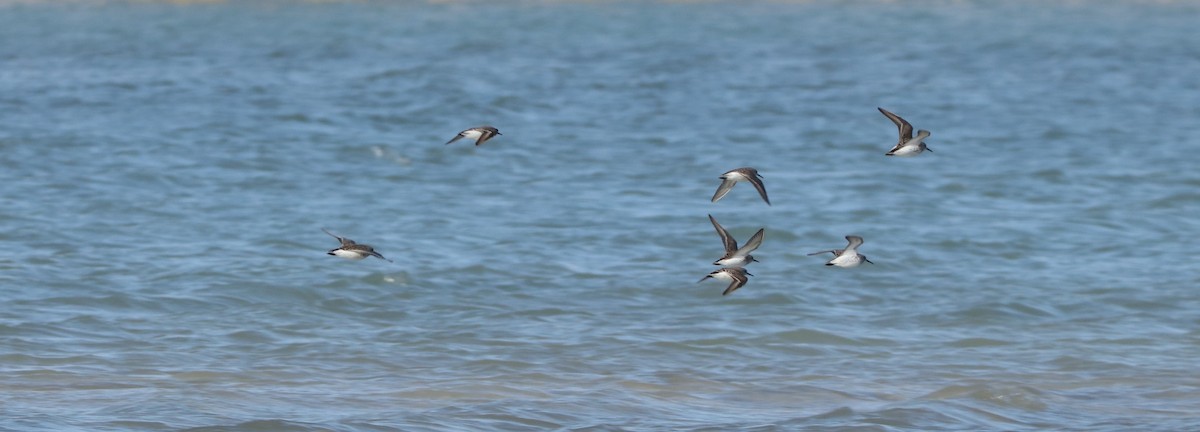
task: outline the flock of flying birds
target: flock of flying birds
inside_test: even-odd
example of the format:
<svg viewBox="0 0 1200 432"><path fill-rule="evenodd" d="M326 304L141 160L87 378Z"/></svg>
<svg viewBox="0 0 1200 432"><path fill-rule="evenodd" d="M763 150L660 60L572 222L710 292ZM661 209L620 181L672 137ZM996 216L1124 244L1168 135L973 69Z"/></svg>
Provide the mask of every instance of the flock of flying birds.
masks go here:
<svg viewBox="0 0 1200 432"><path fill-rule="evenodd" d="M706 275L699 283L711 278L730 283L721 295L727 295L745 285L751 275L744 267L757 260L750 254L761 246L764 236L764 229L759 229L740 249L737 242L710 213L709 219L723 243L725 254L713 263L721 268ZM906 157L917 155L925 151L931 151L923 141L931 134L926 130L919 130L914 138L912 125L902 118L882 108L877 108L898 127L899 136L898 143L885 155ZM743 167L726 172L720 177L722 181L711 200L715 203L727 194L738 182L745 181L753 185L764 201L771 205L761 176L755 168ZM848 245L843 249L824 250L807 254L811 256L832 252L834 257L824 265L849 268L858 266L864 262L873 263L864 255L858 253L858 249L864 242L862 237L855 235L847 235Z"/></svg>
<svg viewBox="0 0 1200 432"><path fill-rule="evenodd" d="M724 255L712 263L723 267L706 275L699 283L711 278L730 283L721 295L727 295L745 285L751 275L744 267L757 260L750 254L760 247L764 238L765 229L760 229L740 248L737 242L710 213L709 219L722 241L725 251ZM912 125L902 118L880 107L879 111L897 126L899 135L898 143L884 155L906 157L915 156L926 151L932 152L923 141L931 135L928 130L918 130L914 137ZM728 194L738 182L748 182L754 187L765 202L771 205L761 176L755 168L743 167L731 170L720 176L721 182L711 200L713 204ZM809 256L832 253L833 257L824 265L849 268L858 266L864 262L875 264L857 251L864 241L861 236L847 235L848 245L843 249L835 249L812 252ZM337 235L323 228L324 232L340 241L340 246L329 251L328 255L354 260L362 260L369 256L393 262L376 251L370 245L358 243L348 238ZM448 145L463 138L474 139L476 147L501 134L495 127L485 125L464 130L444 144Z"/></svg>

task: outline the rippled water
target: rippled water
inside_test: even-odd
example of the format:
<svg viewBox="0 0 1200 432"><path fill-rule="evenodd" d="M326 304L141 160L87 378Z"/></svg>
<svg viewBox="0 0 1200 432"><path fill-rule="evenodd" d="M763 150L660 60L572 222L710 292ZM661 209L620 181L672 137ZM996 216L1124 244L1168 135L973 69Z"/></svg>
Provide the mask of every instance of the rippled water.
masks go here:
<svg viewBox="0 0 1200 432"><path fill-rule="evenodd" d="M0 430L378 431L405 430L1200 430L1200 271L1200 142L1194 133L1200 114L1200 7L1190 2L860 2L793 3L215 3L10 3L0 6L0 218ZM768 232L748 285L724 298L720 282L695 283L721 253L710 212L743 241L761 226ZM929 154L904 160L882 156L897 138L879 105L932 132ZM708 202L722 171L752 165L764 175L772 207L743 183L717 204ZM828 268L806 252L841 247L848 233L867 238L862 250L875 264L852 269ZM322 227L371 245L396 262L339 260L324 253L337 244ZM442 144L465 126L494 123L505 134L480 147Z"/></svg>

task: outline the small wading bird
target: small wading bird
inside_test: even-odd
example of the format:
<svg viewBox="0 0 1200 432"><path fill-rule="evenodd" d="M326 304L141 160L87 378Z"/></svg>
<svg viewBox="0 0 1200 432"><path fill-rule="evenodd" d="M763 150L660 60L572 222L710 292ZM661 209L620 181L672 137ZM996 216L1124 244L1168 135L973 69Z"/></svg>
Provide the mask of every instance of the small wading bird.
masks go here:
<svg viewBox="0 0 1200 432"><path fill-rule="evenodd" d="M712 224L723 242L725 253L722 257L713 263L715 265L730 267L743 267L752 262L758 262L750 253L760 247L762 243L764 235L764 229L758 230L746 243L743 247L739 248L736 241L717 221L711 214L708 216Z"/></svg>
<svg viewBox="0 0 1200 432"><path fill-rule="evenodd" d="M899 142L889 151L884 155L891 156L915 156L924 151L932 152L923 141L925 138L929 137L931 133L926 130L919 130L915 139L913 136L913 128L911 124L902 118L880 107L877 107L880 112L896 124L899 134Z"/></svg>
<svg viewBox="0 0 1200 432"><path fill-rule="evenodd" d="M721 295L727 295L745 285L748 280L748 276L754 276L747 272L744 268L738 267L730 267L720 269L712 272L696 283L698 283L710 278L729 282L728 286Z"/></svg>
<svg viewBox="0 0 1200 432"><path fill-rule="evenodd" d="M856 249L864 243L863 237L851 235L845 237L849 243L845 249L826 250L807 254L811 256L826 253L832 253L836 256L825 264L827 266L835 266L849 268L859 266L863 261L874 264L864 255L858 253Z"/></svg>
<svg viewBox="0 0 1200 432"><path fill-rule="evenodd" d="M331 250L327 253L330 255L352 260L360 260L369 256L373 256L390 262L394 262L386 258L374 250L372 246L364 244L359 244L352 240L347 238L335 235L326 229L322 228L325 233L335 238L341 243L340 247Z"/></svg>
<svg viewBox="0 0 1200 432"><path fill-rule="evenodd" d="M446 143L446 146L460 139L466 138L469 139L475 139L475 145L479 146L495 136L502 135L495 127L485 125L464 130L458 133L456 136Z"/></svg>
<svg viewBox="0 0 1200 432"><path fill-rule="evenodd" d="M770 203L762 179L755 168L748 167L744 167L728 171L719 177L722 181L711 200L711 202L716 202L726 195L734 186L737 182L744 181L750 182L756 189L764 201L770 206Z"/></svg>

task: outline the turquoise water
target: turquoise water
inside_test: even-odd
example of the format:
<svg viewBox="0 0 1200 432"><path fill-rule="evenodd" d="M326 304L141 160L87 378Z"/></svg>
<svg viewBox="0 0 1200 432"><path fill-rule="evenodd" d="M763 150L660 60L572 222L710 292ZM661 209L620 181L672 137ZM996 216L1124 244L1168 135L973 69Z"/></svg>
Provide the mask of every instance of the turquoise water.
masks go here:
<svg viewBox="0 0 1200 432"><path fill-rule="evenodd" d="M0 13L0 299L0 431L818 430L1200 430L1200 244L1200 143L1195 134L1200 112L1200 5L1184 2L858 2L791 3L341 3L247 2L179 5L137 2L4 4ZM697 283L722 251L706 215L711 213L742 242L761 227L767 234L747 286L725 297L722 282ZM882 156L896 141L895 127L875 109L882 106L931 131L930 153L903 160ZM806 253L843 246L847 234L863 235L872 265L839 270ZM773 206L743 183L718 203L709 203L722 172L751 165L763 173ZM371 245L395 262L341 260L324 254L337 244L321 227ZM480 147L442 144L465 127L488 123L505 134Z"/></svg>

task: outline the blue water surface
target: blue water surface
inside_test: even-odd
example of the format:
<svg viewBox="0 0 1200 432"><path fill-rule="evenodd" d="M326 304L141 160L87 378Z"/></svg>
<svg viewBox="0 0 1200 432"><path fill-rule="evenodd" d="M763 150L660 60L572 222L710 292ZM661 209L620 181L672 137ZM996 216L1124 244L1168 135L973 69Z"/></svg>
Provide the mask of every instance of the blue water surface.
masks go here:
<svg viewBox="0 0 1200 432"><path fill-rule="evenodd" d="M1192 2L868 1L842 2L3 2L0 13L0 251L0 431L831 430L1200 430L1200 294L1200 143L1195 134L1200 112L1200 6ZM761 227L767 231L749 284L725 297L723 282L699 282L722 252L708 213L743 241ZM876 108L883 107L932 132L929 152L914 158L886 157L897 130ZM744 183L716 204L709 201L723 171L757 167L772 198L769 207ZM861 251L875 263L850 269L827 267L809 252L842 247L851 233L867 239ZM370 245L393 260L345 261L325 254L338 245L322 228ZM492 124L504 134L481 146L445 142L467 127Z"/></svg>

